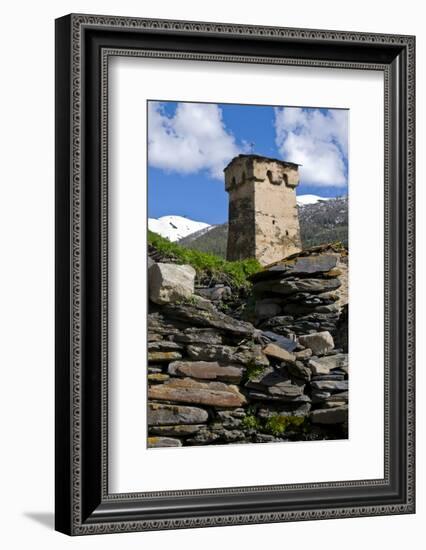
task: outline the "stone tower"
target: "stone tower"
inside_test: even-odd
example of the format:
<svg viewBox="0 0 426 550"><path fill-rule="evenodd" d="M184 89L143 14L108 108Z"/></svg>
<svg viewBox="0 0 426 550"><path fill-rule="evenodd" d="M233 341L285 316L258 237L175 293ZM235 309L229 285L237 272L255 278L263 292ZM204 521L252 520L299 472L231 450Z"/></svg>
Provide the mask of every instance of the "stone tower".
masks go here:
<svg viewBox="0 0 426 550"><path fill-rule="evenodd" d="M295 188L299 183L298 164L255 155L238 155L224 169L226 190L229 194L229 227L227 249L227 260L255 258L263 265L273 263L301 250L301 239Z"/></svg>

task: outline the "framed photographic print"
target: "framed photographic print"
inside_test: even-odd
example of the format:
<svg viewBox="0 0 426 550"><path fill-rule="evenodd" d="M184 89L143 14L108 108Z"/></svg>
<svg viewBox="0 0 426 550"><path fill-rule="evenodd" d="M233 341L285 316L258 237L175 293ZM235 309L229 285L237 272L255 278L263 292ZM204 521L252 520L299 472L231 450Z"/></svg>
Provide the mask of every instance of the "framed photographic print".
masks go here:
<svg viewBox="0 0 426 550"><path fill-rule="evenodd" d="M415 37L72 14L56 20L56 530L72 535L414 513L414 66Z"/></svg>

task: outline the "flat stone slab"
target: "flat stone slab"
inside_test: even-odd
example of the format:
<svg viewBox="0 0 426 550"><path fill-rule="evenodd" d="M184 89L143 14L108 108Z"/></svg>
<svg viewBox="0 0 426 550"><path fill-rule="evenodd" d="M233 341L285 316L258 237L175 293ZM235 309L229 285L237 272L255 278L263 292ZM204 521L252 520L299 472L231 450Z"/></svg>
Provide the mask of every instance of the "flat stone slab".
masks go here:
<svg viewBox="0 0 426 550"><path fill-rule="evenodd" d="M158 426L150 427L150 434L159 436L182 437L192 435L197 433L206 426L203 424L194 424L192 425L188 424L186 425Z"/></svg>
<svg viewBox="0 0 426 550"><path fill-rule="evenodd" d="M166 401L172 401L222 407L239 407L246 404L246 398L240 392L237 386L233 385L229 385L221 382L201 382L188 378L179 379L177 378L163 384L154 386L148 389L148 398Z"/></svg>
<svg viewBox="0 0 426 550"><path fill-rule="evenodd" d="M262 350L265 355L285 362L294 363L296 359L294 354L290 352L275 343L271 343L266 346Z"/></svg>
<svg viewBox="0 0 426 550"><path fill-rule="evenodd" d="M165 363L180 359L182 358L181 353L174 351L148 351L148 361L154 363Z"/></svg>
<svg viewBox="0 0 426 550"><path fill-rule="evenodd" d="M326 254L299 257L295 260L288 260L256 273L250 277L251 282L255 282L282 277L288 275L306 275L318 273L325 273L336 267L337 263L337 259L336 255Z"/></svg>
<svg viewBox="0 0 426 550"><path fill-rule="evenodd" d="M147 438L147 444L148 448L174 447L182 447L182 442L178 439L167 437L161 437L153 436Z"/></svg>
<svg viewBox="0 0 426 550"><path fill-rule="evenodd" d="M152 384L158 383L162 383L168 380L169 380L170 376L168 374L160 373L148 373L148 382Z"/></svg>
<svg viewBox="0 0 426 550"><path fill-rule="evenodd" d="M261 346L256 345L251 348L238 347L222 345L214 345L206 344L204 345L187 345L187 353L191 359L199 361L214 361L231 364L236 363L244 365L253 364L266 366L270 363L262 351Z"/></svg>
<svg viewBox="0 0 426 550"><path fill-rule="evenodd" d="M331 371L335 369L339 369L347 373L348 371L348 354L336 354L319 358L315 358L310 359L309 364L314 370L319 371L314 374L327 374Z"/></svg>
<svg viewBox="0 0 426 550"><path fill-rule="evenodd" d="M328 392L348 391L348 381L323 380L325 381L311 381L310 385L312 389Z"/></svg>
<svg viewBox="0 0 426 550"><path fill-rule="evenodd" d="M208 418L208 413L203 409L187 406L174 405L155 403L148 403L148 408L147 413L149 426L181 424L198 424L207 422Z"/></svg>
<svg viewBox="0 0 426 550"><path fill-rule="evenodd" d="M314 355L322 355L330 351L334 348L334 341L332 335L327 331L320 332L299 336L299 340L300 344L306 348L310 348Z"/></svg>
<svg viewBox="0 0 426 550"><path fill-rule="evenodd" d="M152 341L148 343L148 351L175 351L183 349L183 346L179 343L167 340L163 340L161 341Z"/></svg>
<svg viewBox="0 0 426 550"><path fill-rule="evenodd" d="M347 404L349 399L349 394L346 390L345 392L337 393L333 395L332 395L326 400L329 402L341 401L345 401Z"/></svg>
<svg viewBox="0 0 426 550"><path fill-rule="evenodd" d="M218 362L196 361L179 361L169 364L168 370L169 374L177 376L189 377L203 380L217 380L227 382L236 383L240 383L244 370L242 367L232 366L221 366Z"/></svg>
<svg viewBox="0 0 426 550"><path fill-rule="evenodd" d="M311 401L308 395L305 394L294 396L282 392L279 394L272 394L268 392L254 391L250 390L249 395L251 399L262 401L270 401L288 403L310 403Z"/></svg>
<svg viewBox="0 0 426 550"><path fill-rule="evenodd" d="M251 323L240 321L217 310L210 302L199 297L193 296L194 303L178 304L169 304L164 307L164 312L166 316L188 323L197 327L210 327L229 332L236 335L247 336L251 336L255 329Z"/></svg>
<svg viewBox="0 0 426 550"><path fill-rule="evenodd" d="M286 350L290 352L294 351L297 346L297 344L295 341L278 334L272 331L261 331L259 336L273 341L271 342Z"/></svg>
<svg viewBox="0 0 426 550"><path fill-rule="evenodd" d="M319 424L339 424L348 421L348 406L340 406L342 407L337 407L325 409L318 409L310 412L309 418L312 423Z"/></svg>
<svg viewBox="0 0 426 550"><path fill-rule="evenodd" d="M303 396L304 386L303 382L296 383L289 377L286 369L276 370L271 367L264 370L264 372L257 377L250 380L246 383L246 387L250 390L250 396L257 395L258 392L273 399L274 398L285 399L293 399Z"/></svg>
<svg viewBox="0 0 426 550"><path fill-rule="evenodd" d="M336 278L324 279L303 278L297 279L286 279L284 278L279 280L265 281L256 284L253 288L253 292L256 294L260 294L268 292L285 295L289 295L303 292L314 293L312 294L328 292L334 290L335 290L341 286L340 279Z"/></svg>
<svg viewBox="0 0 426 550"><path fill-rule="evenodd" d="M208 344L222 344L222 335L213 329L192 328L188 328L181 332L172 336L174 341L187 344L199 343Z"/></svg>
<svg viewBox="0 0 426 550"><path fill-rule="evenodd" d="M222 345L214 345L207 344L203 345L187 345L187 352L190 358L199 361L217 361L232 362L233 357L237 352L237 348L232 346Z"/></svg>

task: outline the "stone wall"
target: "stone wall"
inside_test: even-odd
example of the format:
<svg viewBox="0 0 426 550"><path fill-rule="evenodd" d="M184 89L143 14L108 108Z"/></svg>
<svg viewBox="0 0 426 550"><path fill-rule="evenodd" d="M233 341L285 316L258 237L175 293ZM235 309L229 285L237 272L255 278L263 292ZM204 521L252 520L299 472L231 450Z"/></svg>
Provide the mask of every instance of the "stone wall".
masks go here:
<svg viewBox="0 0 426 550"><path fill-rule="evenodd" d="M324 253L311 256L301 256L266 270L254 278L253 295L246 309L246 316L251 322L223 312L230 290L225 287L194 289L194 274L190 267L152 263L150 269L150 302L148 320L148 447L241 443L257 443L347 438L348 390L348 362L347 349L337 349L333 337L338 331L340 310L336 298L340 285L336 268L338 256ZM172 271L178 268L178 284L174 289Z"/></svg>

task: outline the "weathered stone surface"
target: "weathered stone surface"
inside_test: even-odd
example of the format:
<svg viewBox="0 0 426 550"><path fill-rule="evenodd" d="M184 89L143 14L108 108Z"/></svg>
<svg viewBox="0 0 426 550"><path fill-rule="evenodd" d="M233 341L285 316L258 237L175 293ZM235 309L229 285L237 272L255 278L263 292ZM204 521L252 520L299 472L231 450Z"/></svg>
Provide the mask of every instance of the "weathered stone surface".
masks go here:
<svg viewBox="0 0 426 550"><path fill-rule="evenodd" d="M148 255L147 262L147 269L151 268L155 263L155 261L149 256Z"/></svg>
<svg viewBox="0 0 426 550"><path fill-rule="evenodd" d="M282 278L284 279L269 281L264 281L256 284L253 289L255 294L261 294L265 292L270 292L285 295L289 295L301 292L320 293L331 291L336 289L342 286L338 278L325 279L320 279L300 278L290 279Z"/></svg>
<svg viewBox="0 0 426 550"><path fill-rule="evenodd" d="M330 305L306 303L288 303L282 307L282 312L286 314L287 313L293 315L303 315L311 313L320 313L333 314L338 313L339 309L336 305L332 304Z"/></svg>
<svg viewBox="0 0 426 550"><path fill-rule="evenodd" d="M328 271L336 267L337 263L337 259L336 255L326 254L319 254L321 255L303 256L299 257L295 260L284 260L283 262L268 268L253 275L249 278L252 282L256 282L280 278L284 276L309 275L317 273L320 274Z"/></svg>
<svg viewBox="0 0 426 550"><path fill-rule="evenodd" d="M205 427L205 428L201 429L192 437L185 440L188 445L205 445L210 444L216 442L220 439L220 434L209 429Z"/></svg>
<svg viewBox="0 0 426 550"><path fill-rule="evenodd" d="M208 413L204 409L196 408L196 407L172 405L156 403L148 403L148 425L151 426L181 424L198 424L207 422L208 418Z"/></svg>
<svg viewBox="0 0 426 550"><path fill-rule="evenodd" d="M162 436L181 437L192 435L196 433L206 426L205 425L187 424L186 425L182 424L183 425L159 426L154 426L150 428L150 434Z"/></svg>
<svg viewBox="0 0 426 550"><path fill-rule="evenodd" d="M234 443L245 440L245 435L244 431L235 429L231 430L223 428L222 427L219 432L221 440L222 440L227 443Z"/></svg>
<svg viewBox="0 0 426 550"><path fill-rule="evenodd" d="M294 352L296 359L300 360L304 360L309 359L312 355L312 350L309 348L303 350Z"/></svg>
<svg viewBox="0 0 426 550"><path fill-rule="evenodd" d="M343 391L345 392L337 393L331 396L326 400L330 402L339 401L344 401L347 403L348 403L349 395L347 391Z"/></svg>
<svg viewBox="0 0 426 550"><path fill-rule="evenodd" d="M194 360L201 361L215 361L232 362L233 358L237 352L237 348L235 347L223 345L214 345L207 344L203 345L187 345L187 352L190 358Z"/></svg>
<svg viewBox="0 0 426 550"><path fill-rule="evenodd" d="M163 307L164 313L171 318L183 321L197 327L211 327L232 333L236 335L245 336L251 336L254 331L254 326L247 322L240 321L217 310L211 303L199 297L194 296L194 303L182 304L169 304Z"/></svg>
<svg viewBox="0 0 426 550"><path fill-rule="evenodd" d="M155 374L162 373L163 371L163 369L161 365L151 365L149 366L148 367L148 373L151 374Z"/></svg>
<svg viewBox="0 0 426 550"><path fill-rule="evenodd" d="M288 370L290 374L297 378L299 378L305 381L309 381L311 378L311 370L307 367L301 362L297 360L294 364L289 363L288 366Z"/></svg>
<svg viewBox="0 0 426 550"><path fill-rule="evenodd" d="M232 292L229 286L222 285L217 285L213 287L203 288L196 288L195 293L212 301L219 301L228 299L232 296Z"/></svg>
<svg viewBox="0 0 426 550"><path fill-rule="evenodd" d="M271 342L281 347L289 352L293 352L298 345L296 341L285 337L272 331L260 331L260 337L268 342L273 341Z"/></svg>
<svg viewBox="0 0 426 550"><path fill-rule="evenodd" d="M315 355L321 355L326 353L334 348L334 343L332 335L328 331L324 331L306 335L299 336L299 342L306 348L310 348Z"/></svg>
<svg viewBox="0 0 426 550"><path fill-rule="evenodd" d="M216 362L196 361L192 362L188 361L180 361L169 364L168 370L169 374L180 376L185 376L198 379L212 380L216 380L234 383L240 383L244 369L236 366L223 366Z"/></svg>
<svg viewBox="0 0 426 550"><path fill-rule="evenodd" d="M208 405L220 407L239 407L246 404L246 398L240 392L237 386L225 384L221 382L199 382L190 378L185 378L181 379L175 378L164 384L154 386L148 389L148 397L151 399Z"/></svg>
<svg viewBox="0 0 426 550"><path fill-rule="evenodd" d="M317 403L321 403L325 401L329 398L331 397L331 393L326 391L314 390L312 392L311 398L312 396L312 402L316 404Z"/></svg>
<svg viewBox="0 0 426 550"><path fill-rule="evenodd" d="M241 408L235 409L230 411L228 410L217 411L217 418L218 420L224 428L239 428L242 426L242 422L246 414L245 410Z"/></svg>
<svg viewBox="0 0 426 550"><path fill-rule="evenodd" d="M183 349L183 346L179 343L167 340L164 340L160 341L148 342L148 350L149 352L154 351L174 351Z"/></svg>
<svg viewBox="0 0 426 550"><path fill-rule="evenodd" d="M190 298L193 294L194 290L194 284L196 272L192 266L186 265L181 265L162 263L155 263L148 269L148 278L149 294L150 300L158 304L164 304Z"/></svg>
<svg viewBox="0 0 426 550"><path fill-rule="evenodd" d="M347 403L348 402L344 400L338 401L333 401L327 400L322 404L322 408L332 408L345 406Z"/></svg>
<svg viewBox="0 0 426 550"><path fill-rule="evenodd" d="M271 396L274 397L292 398L300 396L303 394L304 385L295 383L288 375L287 371L284 369L277 370L270 367L264 370L264 372L246 383L247 388L267 393Z"/></svg>
<svg viewBox="0 0 426 550"><path fill-rule="evenodd" d="M329 367L318 362L317 361L318 358L313 358L308 361L308 367L309 367L311 371L313 376L322 375L326 375L330 372Z"/></svg>
<svg viewBox="0 0 426 550"><path fill-rule="evenodd" d="M249 397L254 400L265 401L270 401L288 403L311 403L311 400L308 395L303 394L301 395L291 395L291 390L286 392L283 390L280 392L275 392L273 395L269 392L263 392L255 390L249 390Z"/></svg>
<svg viewBox="0 0 426 550"><path fill-rule="evenodd" d="M311 381L310 385L314 389L322 391L336 392L339 391L348 391L348 381L325 380L323 381Z"/></svg>
<svg viewBox="0 0 426 550"><path fill-rule="evenodd" d="M276 316L281 312L281 306L276 300L272 299L265 299L256 301L255 308L255 312L256 318L261 320Z"/></svg>
<svg viewBox="0 0 426 550"><path fill-rule="evenodd" d="M331 371L337 369L347 372L348 366L348 354L342 354L338 353L338 354L317 358L311 358L308 364L318 371L314 374L327 374Z"/></svg>
<svg viewBox="0 0 426 550"><path fill-rule="evenodd" d="M269 359L264 353L260 345L254 345L248 348L241 347L240 345L237 355L238 360L241 364L246 365L250 365L261 366L265 367L269 365Z"/></svg>
<svg viewBox="0 0 426 550"><path fill-rule="evenodd" d="M267 419L278 414L281 416L307 416L311 409L311 402L290 402L288 403L281 403L271 404L264 408L259 408L257 415L261 419Z"/></svg>
<svg viewBox="0 0 426 550"><path fill-rule="evenodd" d="M289 315L285 316L280 315L282 316L277 316L269 319L261 324L262 329L273 329L274 332L276 332L276 327L278 327L292 323L294 321L294 317Z"/></svg>
<svg viewBox="0 0 426 550"><path fill-rule="evenodd" d="M333 374L333 371L329 374L318 375L312 376L312 381L343 381L345 377L344 374Z"/></svg>
<svg viewBox="0 0 426 550"><path fill-rule="evenodd" d="M170 378L169 375L161 373L149 373L148 376L148 382L152 384L153 383L161 383L166 381Z"/></svg>
<svg viewBox="0 0 426 550"><path fill-rule="evenodd" d="M294 363L296 359L294 354L289 352L278 345L273 343L271 343L262 349L264 354L270 357L286 362L290 363Z"/></svg>
<svg viewBox="0 0 426 550"><path fill-rule="evenodd" d="M237 347L222 345L212 345L207 344L203 345L188 345L187 352L191 359L199 361L216 361L229 364L236 363L245 365L249 364L253 364L261 366L265 366L269 364L267 357L263 353L260 346L255 345L251 347Z"/></svg>
<svg viewBox="0 0 426 550"><path fill-rule="evenodd" d="M263 433L257 433L254 441L257 443L264 443L281 442L284 440L272 435Z"/></svg>
<svg viewBox="0 0 426 550"><path fill-rule="evenodd" d="M333 304L322 304L322 305L315 307L314 311L318 313L333 314L337 313L341 310L340 309L339 307Z"/></svg>
<svg viewBox="0 0 426 550"><path fill-rule="evenodd" d="M222 344L222 335L213 329L188 328L183 331L173 335L173 340L177 342L193 344L193 343L212 344Z"/></svg>
<svg viewBox="0 0 426 550"><path fill-rule="evenodd" d="M148 342L152 342L161 341L162 339L162 335L154 332L148 332L147 336L147 340Z"/></svg>
<svg viewBox="0 0 426 550"><path fill-rule="evenodd" d="M327 272L331 269L335 268L337 264L337 256L329 254L319 254L321 255L312 256L298 257L291 271L292 275L305 275L310 274Z"/></svg>
<svg viewBox="0 0 426 550"><path fill-rule="evenodd" d="M311 422L317 424L339 424L347 421L348 417L348 410L347 406L343 406L327 409L318 409L311 412L309 417Z"/></svg>
<svg viewBox="0 0 426 550"><path fill-rule="evenodd" d="M148 361L155 363L165 363L180 359L182 358L181 353L176 351L153 351L148 353Z"/></svg>
<svg viewBox="0 0 426 550"><path fill-rule="evenodd" d="M182 446L182 442L178 439L167 437L162 437L152 436L147 439L148 448L174 447L180 447Z"/></svg>

